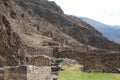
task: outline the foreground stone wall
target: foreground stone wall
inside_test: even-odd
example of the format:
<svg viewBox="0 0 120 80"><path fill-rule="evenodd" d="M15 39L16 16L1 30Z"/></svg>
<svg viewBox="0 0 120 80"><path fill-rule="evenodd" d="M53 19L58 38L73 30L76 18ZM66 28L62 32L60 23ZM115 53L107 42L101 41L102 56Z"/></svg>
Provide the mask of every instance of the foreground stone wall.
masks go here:
<svg viewBox="0 0 120 80"><path fill-rule="evenodd" d="M51 68L49 67L44 67L46 66L41 67L29 66L27 66L27 80L52 80L51 72Z"/></svg>
<svg viewBox="0 0 120 80"><path fill-rule="evenodd" d="M27 70L26 66L19 66L21 67L15 66L8 66L0 68L0 80L27 80L27 75L26 72L27 74Z"/></svg>
<svg viewBox="0 0 120 80"><path fill-rule="evenodd" d="M51 73L51 67L44 66L38 67L31 65L28 65L24 66L11 66L1 67L0 70L0 80L53 80L53 75Z"/></svg>
<svg viewBox="0 0 120 80"><path fill-rule="evenodd" d="M4 80L4 71L0 69L0 80Z"/></svg>

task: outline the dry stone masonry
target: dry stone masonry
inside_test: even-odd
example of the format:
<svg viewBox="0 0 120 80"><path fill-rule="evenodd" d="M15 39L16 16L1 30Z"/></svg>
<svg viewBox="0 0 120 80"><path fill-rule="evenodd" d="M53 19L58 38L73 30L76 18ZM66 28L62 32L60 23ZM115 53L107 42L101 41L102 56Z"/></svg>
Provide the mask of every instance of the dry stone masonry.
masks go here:
<svg viewBox="0 0 120 80"><path fill-rule="evenodd" d="M56 80L56 76L52 74L51 67L52 59L59 58L70 58L64 62L65 64L73 62L69 59L74 59L78 61L80 63L84 65L84 71L93 70L99 70L107 72L114 72L119 71L120 65L120 44L115 43L103 37L101 33L100 33L96 30L90 25L80 19L73 16L65 15L64 13L59 6L55 5L57 4L52 1L44 0L0 0L0 68L0 80ZM115 51L116 52L111 52L111 51ZM74 60L73 63L75 63Z"/></svg>
<svg viewBox="0 0 120 80"><path fill-rule="evenodd" d="M0 68L0 80L53 80L54 76L55 75L51 74L51 67L45 66L37 67L33 65L28 65L24 66L7 66Z"/></svg>

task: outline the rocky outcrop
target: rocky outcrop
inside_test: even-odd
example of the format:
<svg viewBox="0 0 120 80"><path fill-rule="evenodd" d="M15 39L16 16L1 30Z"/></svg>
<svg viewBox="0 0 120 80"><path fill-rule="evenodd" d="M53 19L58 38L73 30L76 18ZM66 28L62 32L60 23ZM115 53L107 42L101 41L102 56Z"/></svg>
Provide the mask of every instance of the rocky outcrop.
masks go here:
<svg viewBox="0 0 120 80"><path fill-rule="evenodd" d="M21 65L26 64L25 56L26 54L25 49L26 49L18 34L16 32L12 31L11 26L9 22L5 16L1 14L0 15L0 24L1 22L0 29L0 58L1 56L0 61L0 66L5 66L10 65L12 66L17 65Z"/></svg>

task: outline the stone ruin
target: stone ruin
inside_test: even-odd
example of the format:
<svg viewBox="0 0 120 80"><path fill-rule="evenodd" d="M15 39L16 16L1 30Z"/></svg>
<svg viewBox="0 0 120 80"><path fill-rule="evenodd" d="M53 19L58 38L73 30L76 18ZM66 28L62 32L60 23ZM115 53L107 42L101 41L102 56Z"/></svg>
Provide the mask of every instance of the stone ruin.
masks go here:
<svg viewBox="0 0 120 80"><path fill-rule="evenodd" d="M23 66L9 66L1 67L0 70L0 80L53 80L53 78L55 78L53 74L51 74L51 67L44 66L38 67L31 65L27 65Z"/></svg>
<svg viewBox="0 0 120 80"><path fill-rule="evenodd" d="M51 65L51 60L52 52L51 54L52 49L50 48L41 48L37 49L32 47L33 48L29 48L27 45L25 46L24 42L23 42L18 34L12 30L11 26L9 22L5 16L4 15L0 15L0 20L1 24L0 29L0 80L51 80L56 79L56 75L52 74Z"/></svg>

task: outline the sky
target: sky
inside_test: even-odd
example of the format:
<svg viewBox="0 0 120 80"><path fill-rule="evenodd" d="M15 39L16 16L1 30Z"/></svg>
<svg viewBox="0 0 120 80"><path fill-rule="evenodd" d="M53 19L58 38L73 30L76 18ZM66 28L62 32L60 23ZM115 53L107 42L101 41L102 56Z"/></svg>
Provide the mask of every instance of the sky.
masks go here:
<svg viewBox="0 0 120 80"><path fill-rule="evenodd" d="M61 7L65 14L74 15L80 17L87 17L98 21L106 24L113 25L120 25L120 0L48 0L50 1L54 1Z"/></svg>

